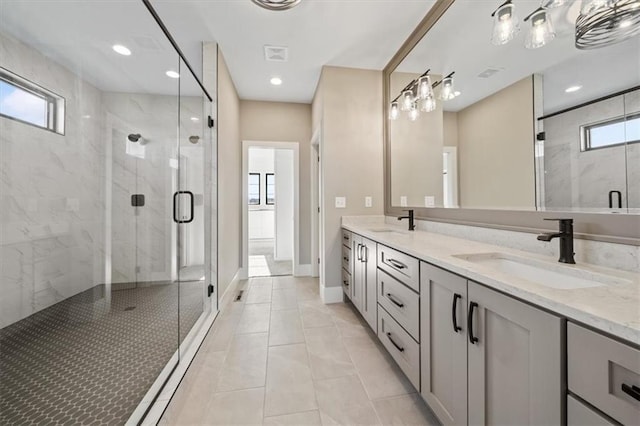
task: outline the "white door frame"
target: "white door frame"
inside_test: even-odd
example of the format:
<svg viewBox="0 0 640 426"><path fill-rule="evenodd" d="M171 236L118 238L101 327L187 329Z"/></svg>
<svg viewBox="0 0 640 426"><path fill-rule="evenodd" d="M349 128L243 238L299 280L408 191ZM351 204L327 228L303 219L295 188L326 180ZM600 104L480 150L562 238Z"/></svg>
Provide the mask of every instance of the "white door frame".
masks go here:
<svg viewBox="0 0 640 426"><path fill-rule="evenodd" d="M248 177L249 169L248 165L249 155L249 148L260 148L289 149L293 151L294 173L294 188L293 192L294 202L294 236L293 259L293 276L299 276L301 267L299 261L299 142L293 142L255 141L245 140L242 143L242 266L240 272L240 279L248 279Z"/></svg>
<svg viewBox="0 0 640 426"><path fill-rule="evenodd" d="M447 178L451 186L452 190L452 205L447 207L459 207L458 194L458 181L457 158L457 147L447 146L443 146L443 153L447 153L449 159L447 171L448 175ZM447 195L443 194L443 198ZM444 204L444 199L443 200L443 206Z"/></svg>
<svg viewBox="0 0 640 426"><path fill-rule="evenodd" d="M321 269L320 266L320 221L321 203L320 201L322 193L321 180L321 150L322 146L321 139L322 136L321 131L322 126L319 126L314 132L311 141L310 159L311 169L311 188L310 192L311 196L311 250L310 248L311 257L310 261L311 265L311 277L319 277Z"/></svg>

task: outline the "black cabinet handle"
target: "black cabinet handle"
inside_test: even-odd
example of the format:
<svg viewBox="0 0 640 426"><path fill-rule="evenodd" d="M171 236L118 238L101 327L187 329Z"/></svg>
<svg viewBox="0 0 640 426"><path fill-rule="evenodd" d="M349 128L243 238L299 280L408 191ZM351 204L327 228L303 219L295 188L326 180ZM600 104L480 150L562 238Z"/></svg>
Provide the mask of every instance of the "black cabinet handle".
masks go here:
<svg viewBox="0 0 640 426"><path fill-rule="evenodd" d="M343 257L344 261L348 262L349 260L350 259L346 256Z"/></svg>
<svg viewBox="0 0 640 426"><path fill-rule="evenodd" d="M393 266L399 269L404 269L408 267L404 264L403 263L391 258L390 258L386 260Z"/></svg>
<svg viewBox="0 0 640 426"><path fill-rule="evenodd" d="M345 240L349 240L349 237L347 235L343 235L343 239Z"/></svg>
<svg viewBox="0 0 640 426"><path fill-rule="evenodd" d="M404 352L404 348L400 346L392 339L391 334L392 333L388 332L386 334L391 343L401 352Z"/></svg>
<svg viewBox="0 0 640 426"><path fill-rule="evenodd" d="M344 285L347 287L349 286L348 281L347 280L343 280Z"/></svg>
<svg viewBox="0 0 640 426"><path fill-rule="evenodd" d="M478 304L474 302L470 302L468 317L468 321L467 328L468 328L469 340L471 344L474 344L480 340L478 338L474 336L473 329L473 314L476 307L478 307Z"/></svg>
<svg viewBox="0 0 640 426"><path fill-rule="evenodd" d="M458 332L462 330L462 328L458 326L457 321L457 302L459 298L460 300L462 296L459 294L455 293L453 297L452 310L452 320L454 332L458 333Z"/></svg>
<svg viewBox="0 0 640 426"><path fill-rule="evenodd" d="M621 387L623 392L624 392L636 400L640 401L640 388L636 386L630 386L624 383L623 383Z"/></svg>
<svg viewBox="0 0 640 426"><path fill-rule="evenodd" d="M387 293L387 298L393 303L397 306L401 308L405 307L404 306L404 304L400 302L399 303L391 293Z"/></svg>

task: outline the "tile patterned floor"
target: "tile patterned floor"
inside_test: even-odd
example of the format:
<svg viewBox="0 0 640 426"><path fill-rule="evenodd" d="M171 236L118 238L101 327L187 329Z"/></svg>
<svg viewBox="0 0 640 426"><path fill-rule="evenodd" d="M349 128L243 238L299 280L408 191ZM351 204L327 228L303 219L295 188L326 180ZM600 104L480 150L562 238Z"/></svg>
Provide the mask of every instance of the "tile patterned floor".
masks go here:
<svg viewBox="0 0 640 426"><path fill-rule="evenodd" d="M233 302L223 308L162 418L160 425L437 425L436 419L371 331L349 304L323 305L319 297L317 279L285 277L253 278L241 284L246 290L243 302Z"/></svg>
<svg viewBox="0 0 640 426"><path fill-rule="evenodd" d="M248 275L251 277L276 276L283 276L292 275L293 271L292 261L276 261L274 258L274 245L275 243L273 239L259 239L255 240L249 240L249 244L248 248L249 252L249 268Z"/></svg>
<svg viewBox="0 0 640 426"><path fill-rule="evenodd" d="M111 306L106 304L103 286L72 297L0 330L0 425L54 425L58 424L107 425L124 424L176 350L180 340L193 325L202 312L202 282L181 283L179 300L177 284L156 285L111 292ZM178 328L178 310L180 310L180 335Z"/></svg>

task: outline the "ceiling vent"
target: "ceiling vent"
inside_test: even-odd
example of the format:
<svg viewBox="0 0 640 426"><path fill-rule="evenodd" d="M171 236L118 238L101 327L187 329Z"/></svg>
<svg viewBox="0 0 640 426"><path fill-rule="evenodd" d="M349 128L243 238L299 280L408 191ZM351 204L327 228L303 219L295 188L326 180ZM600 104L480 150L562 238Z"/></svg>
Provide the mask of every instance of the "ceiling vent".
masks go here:
<svg viewBox="0 0 640 426"><path fill-rule="evenodd" d="M478 74L479 79L480 78L489 78L496 74L496 73L500 72L504 70L503 68L489 68Z"/></svg>
<svg viewBox="0 0 640 426"><path fill-rule="evenodd" d="M288 48L284 46L274 46L264 45L265 61L282 62L288 62Z"/></svg>

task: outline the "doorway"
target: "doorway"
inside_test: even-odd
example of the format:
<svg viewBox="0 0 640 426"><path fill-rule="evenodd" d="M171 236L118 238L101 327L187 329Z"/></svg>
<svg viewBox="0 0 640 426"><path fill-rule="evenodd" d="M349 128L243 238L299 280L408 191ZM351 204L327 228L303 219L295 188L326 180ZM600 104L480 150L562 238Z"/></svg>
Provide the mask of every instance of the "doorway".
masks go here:
<svg viewBox="0 0 640 426"><path fill-rule="evenodd" d="M298 143L260 142L244 142L243 157L243 243L243 273L248 277L282 276L293 275L297 272L298 200Z"/></svg>

